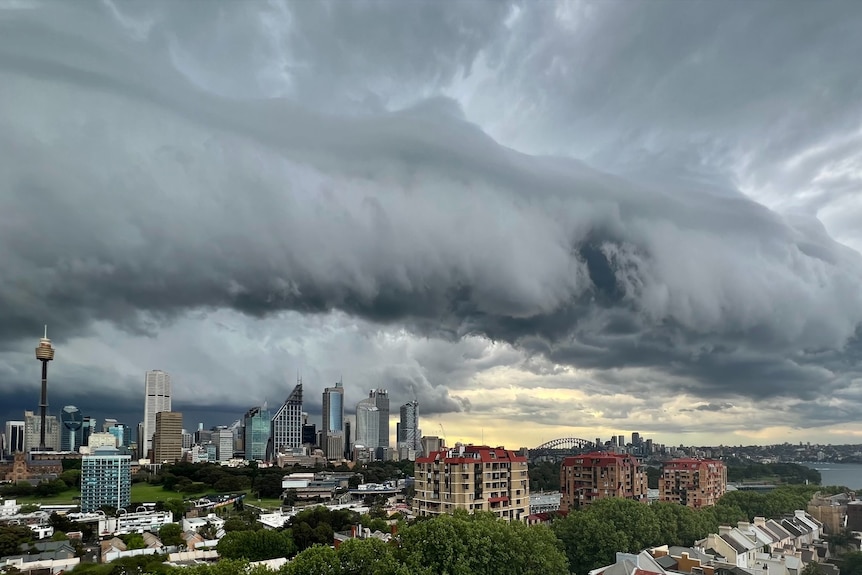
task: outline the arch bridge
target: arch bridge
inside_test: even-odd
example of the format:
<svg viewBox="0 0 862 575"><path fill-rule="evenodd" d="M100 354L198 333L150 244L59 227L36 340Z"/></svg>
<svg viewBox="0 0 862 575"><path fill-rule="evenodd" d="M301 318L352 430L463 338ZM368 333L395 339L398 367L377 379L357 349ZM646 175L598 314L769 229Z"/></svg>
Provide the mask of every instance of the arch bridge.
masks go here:
<svg viewBox="0 0 862 575"><path fill-rule="evenodd" d="M531 451L558 450L578 450L594 447L594 442L583 439L569 437L567 438L559 438L548 441L530 450Z"/></svg>
<svg viewBox="0 0 862 575"><path fill-rule="evenodd" d="M594 442L579 438L568 437L554 439L543 443L535 448L529 449L529 458L531 462L535 462L545 460L558 461L563 459L568 456L578 455L589 451L594 448Z"/></svg>

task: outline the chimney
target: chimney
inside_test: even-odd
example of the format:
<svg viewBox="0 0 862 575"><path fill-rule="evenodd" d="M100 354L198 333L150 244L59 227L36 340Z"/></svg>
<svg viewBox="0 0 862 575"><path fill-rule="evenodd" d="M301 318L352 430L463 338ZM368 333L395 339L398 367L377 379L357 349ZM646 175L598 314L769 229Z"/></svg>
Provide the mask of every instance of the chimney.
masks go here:
<svg viewBox="0 0 862 575"><path fill-rule="evenodd" d="M725 535L729 534L732 530L733 529L729 526L719 526L719 535Z"/></svg>
<svg viewBox="0 0 862 575"><path fill-rule="evenodd" d="M739 521L737 524L738 529L742 531L749 531L751 527L750 523L746 521Z"/></svg>
<svg viewBox="0 0 862 575"><path fill-rule="evenodd" d="M766 521L764 517L755 517L754 520L754 525L758 526L762 526L765 525Z"/></svg>

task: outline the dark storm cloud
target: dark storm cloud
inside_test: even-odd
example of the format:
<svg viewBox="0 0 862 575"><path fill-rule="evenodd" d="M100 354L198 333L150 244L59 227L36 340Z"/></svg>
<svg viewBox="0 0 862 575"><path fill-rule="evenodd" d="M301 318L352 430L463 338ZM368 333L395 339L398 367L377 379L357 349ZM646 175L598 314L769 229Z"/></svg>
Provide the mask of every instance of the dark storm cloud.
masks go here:
<svg viewBox="0 0 862 575"><path fill-rule="evenodd" d="M655 166L691 165L709 154L718 157L716 174L661 186L662 169L641 183L599 172L576 160L522 154L500 145L464 117L457 104L436 96L451 79L467 71L484 45L484 58L502 57L508 6L423 3L387 21L379 4L296 4L284 13L255 14L248 4L225 4L201 17L196 6L171 3L124 14L127 5L105 8L53 4L42 10L7 10L0 19L0 191L0 339L11 348L49 318L59 341L103 318L135 333L152 333L184 311L229 307L258 318L283 310L317 313L338 310L384 324L404 325L415 332L454 339L473 333L508 342L560 364L599 369L649 366L676 377L666 386L705 396L804 397L844 388L859 369L862 257L832 240L813 217L779 215L733 190L723 164L735 153L705 137L692 159L678 159L690 142L675 143ZM766 114L769 126L782 125L760 82L740 91L747 60L729 83L717 85L702 77L683 93L677 74L712 61L729 45L713 33L696 49L699 32L712 25L715 6L703 5L702 13L685 6L672 20L681 36L665 35L643 53L643 37L603 50L610 36L553 33L526 56L547 62L590 38L597 43L595 60L575 51L584 75L614 69L606 85L585 86L556 68L528 94L571 94L570 110L596 109L594 116L574 118L562 99L549 99L538 123L552 141L565 138L558 125L598 134L597 122L637 99L642 104L616 121L640 129L649 115L657 130L687 131L707 104L713 121ZM737 13L727 21L748 39L762 38L772 59L788 39L813 29L821 52L843 20L828 9L806 25L806 11L767 27L772 10L757 6L750 20ZM417 371L385 374L386 385L415 390L426 413L469 410L469 403ZM250 46L222 26L234 16L241 31L288 20L293 27L279 53L278 35L253 37ZM633 29L656 30L664 13L639 6L630 14L617 8L585 18L621 18ZM822 96L835 105L857 86L828 68L819 83L840 93ZM782 130L770 130L761 162L791 153ZM266 82L249 74L263 64L255 47L285 56ZM543 6L520 15L521 36L555 17ZM652 65L683 54L694 58L656 79ZM417 86L399 108L387 81ZM529 58L510 68L510 79L531 80ZM806 91L799 103L816 105L817 93ZM654 131L642 131L635 141L652 142ZM610 166L601 144L592 156ZM835 112L820 132L846 117ZM796 132L818 122L793 123ZM345 100L365 103L339 109ZM364 84L363 69L376 69Z"/></svg>

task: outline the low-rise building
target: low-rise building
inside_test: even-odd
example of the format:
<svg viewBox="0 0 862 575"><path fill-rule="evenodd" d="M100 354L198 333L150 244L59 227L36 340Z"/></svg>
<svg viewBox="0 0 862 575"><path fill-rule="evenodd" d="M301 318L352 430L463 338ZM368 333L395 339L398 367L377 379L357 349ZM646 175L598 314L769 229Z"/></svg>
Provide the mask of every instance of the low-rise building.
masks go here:
<svg viewBox="0 0 862 575"><path fill-rule="evenodd" d="M529 513L529 484L527 459L513 451L500 447L478 446L457 444L454 448L432 452L416 460L415 483L415 494L413 500L413 511L418 516L433 516L450 513L457 509L470 511L490 511L507 520L525 520Z"/></svg>

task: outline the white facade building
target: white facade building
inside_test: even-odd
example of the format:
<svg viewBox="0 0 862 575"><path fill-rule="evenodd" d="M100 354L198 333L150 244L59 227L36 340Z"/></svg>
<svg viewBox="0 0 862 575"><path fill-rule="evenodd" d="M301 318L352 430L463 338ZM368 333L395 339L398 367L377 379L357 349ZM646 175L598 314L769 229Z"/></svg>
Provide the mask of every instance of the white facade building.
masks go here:
<svg viewBox="0 0 862 575"><path fill-rule="evenodd" d="M302 384L301 379L286 400L274 414L271 421L271 431L267 455L267 459L274 459L278 453L288 452L293 448L302 447L302 427L303 423L302 410Z"/></svg>
<svg viewBox="0 0 862 575"><path fill-rule="evenodd" d="M152 441L156 426L156 414L165 411L171 411L171 378L166 372L159 370L151 370L146 373L145 380L145 403L143 427L143 437L139 438L140 456L145 458L152 448Z"/></svg>
<svg viewBox="0 0 862 575"><path fill-rule="evenodd" d="M379 446L380 412L373 397L369 397L359 402L356 409L356 436L354 445L374 449Z"/></svg>

